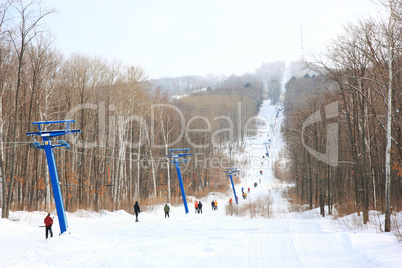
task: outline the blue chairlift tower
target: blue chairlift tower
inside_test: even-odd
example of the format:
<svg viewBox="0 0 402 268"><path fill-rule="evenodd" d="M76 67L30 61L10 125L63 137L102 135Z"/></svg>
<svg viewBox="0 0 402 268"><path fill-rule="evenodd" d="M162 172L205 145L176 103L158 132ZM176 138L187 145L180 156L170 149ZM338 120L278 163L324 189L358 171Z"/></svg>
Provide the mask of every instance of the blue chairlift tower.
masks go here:
<svg viewBox="0 0 402 268"><path fill-rule="evenodd" d="M267 153L266 154L268 157L269 159L269 151L271 140L270 138L267 143L266 141L264 144L266 148Z"/></svg>
<svg viewBox="0 0 402 268"><path fill-rule="evenodd" d="M233 191L236 203L237 204L238 204L238 200L237 198L235 189L232 176L237 176L239 172L240 171L236 168L228 168L226 171L227 176L229 176L231 181Z"/></svg>
<svg viewBox="0 0 402 268"><path fill-rule="evenodd" d="M70 130L69 127L70 123L75 122L74 120L65 120L61 121L48 121L34 122L33 124L38 126L40 132L28 132L26 136L38 136L42 137L43 141L43 145L37 142L33 144L36 148L40 149L45 150L53 192L60 228L60 232L61 234L67 231L68 226L65 214L64 206L60 186L56 165L53 152L53 148L58 147L64 147L68 149L70 146L68 143L62 140L58 140L59 144L53 145L51 141L52 137L60 136L68 134L79 133L82 131L80 130ZM41 125L61 124L63 123L67 123L65 130L58 130L46 131L42 130Z"/></svg>
<svg viewBox="0 0 402 268"><path fill-rule="evenodd" d="M193 155L187 152L191 149L187 148L185 149L172 149L168 150L173 154L167 155L165 156L170 157L172 157L173 158L172 163L175 163L179 181L180 185L183 202L185 209L186 214L189 212L185 194L183 182L181 174L180 167L179 163L184 162L185 164L186 160L187 159L180 160L178 160L187 156L189 156Z"/></svg>

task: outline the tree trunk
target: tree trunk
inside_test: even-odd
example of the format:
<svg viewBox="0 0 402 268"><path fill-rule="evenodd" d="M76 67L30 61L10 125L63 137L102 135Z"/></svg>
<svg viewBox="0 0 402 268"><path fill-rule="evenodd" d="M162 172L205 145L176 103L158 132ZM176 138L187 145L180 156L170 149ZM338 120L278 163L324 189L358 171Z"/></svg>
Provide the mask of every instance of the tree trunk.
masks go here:
<svg viewBox="0 0 402 268"><path fill-rule="evenodd" d="M7 218L8 216L6 213L7 206L6 205L6 177L4 171L4 161L3 134L3 125L2 100L2 95L0 95L0 169L1 181L0 198L2 210L2 218Z"/></svg>
<svg viewBox="0 0 402 268"><path fill-rule="evenodd" d="M389 79L388 84L388 100L387 123L387 128L386 137L387 141L386 148L386 163L385 161L386 168L386 172L385 195L385 232L391 232L391 206L390 202L391 196L390 198L391 190L391 151L392 139L391 135L392 115L392 77L393 79L392 65L393 57L391 48L388 48L388 68L389 76L388 74Z"/></svg>

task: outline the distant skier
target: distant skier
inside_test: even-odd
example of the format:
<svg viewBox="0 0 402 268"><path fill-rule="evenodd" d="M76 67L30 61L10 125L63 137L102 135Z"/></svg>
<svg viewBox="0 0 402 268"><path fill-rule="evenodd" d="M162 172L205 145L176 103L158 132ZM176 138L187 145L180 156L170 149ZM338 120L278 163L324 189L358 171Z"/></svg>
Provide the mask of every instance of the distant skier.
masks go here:
<svg viewBox="0 0 402 268"><path fill-rule="evenodd" d="M261 169L260 172L261 176L263 173L263 171Z"/></svg>
<svg viewBox="0 0 402 268"><path fill-rule="evenodd" d="M256 189L257 185L257 182L254 182L254 186Z"/></svg>
<svg viewBox="0 0 402 268"><path fill-rule="evenodd" d="M48 236L49 231L52 238L53 236L52 228L53 220L50 216L50 213L48 213L44 220L45 225L46 229L46 238L47 240Z"/></svg>
<svg viewBox="0 0 402 268"><path fill-rule="evenodd" d="M203 205L200 200L198 203L198 214L200 214L201 213L202 215L202 207Z"/></svg>
<svg viewBox="0 0 402 268"><path fill-rule="evenodd" d="M230 208L232 205L232 201L233 201L231 197L229 200L229 204Z"/></svg>
<svg viewBox="0 0 402 268"><path fill-rule="evenodd" d="M244 187L241 188L242 193L244 193Z"/></svg>
<svg viewBox="0 0 402 268"><path fill-rule="evenodd" d="M165 216L166 219L166 215L169 219L169 215L170 207L166 204L165 204L164 208Z"/></svg>
<svg viewBox="0 0 402 268"><path fill-rule="evenodd" d="M215 204L214 209L217 210L218 210L218 204L217 200L215 200Z"/></svg>
<svg viewBox="0 0 402 268"><path fill-rule="evenodd" d="M136 217L136 222L140 222L138 220L138 215L140 212L140 208L138 204L138 201L136 201L134 206L134 210Z"/></svg>
<svg viewBox="0 0 402 268"><path fill-rule="evenodd" d="M250 193L250 188L248 186L248 193Z"/></svg>
<svg viewBox="0 0 402 268"><path fill-rule="evenodd" d="M213 199L211 203L212 210L215 210L215 202Z"/></svg>
<svg viewBox="0 0 402 268"><path fill-rule="evenodd" d="M199 212L198 211L198 201L195 201L195 213Z"/></svg>

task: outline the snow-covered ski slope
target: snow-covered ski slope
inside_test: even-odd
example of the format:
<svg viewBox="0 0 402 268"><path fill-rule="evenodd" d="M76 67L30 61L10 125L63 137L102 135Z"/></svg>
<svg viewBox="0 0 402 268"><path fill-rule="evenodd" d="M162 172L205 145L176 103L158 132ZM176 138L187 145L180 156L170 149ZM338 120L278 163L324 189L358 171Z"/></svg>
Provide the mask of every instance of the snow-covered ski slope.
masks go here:
<svg viewBox="0 0 402 268"><path fill-rule="evenodd" d="M236 191L239 196L239 208L269 194L272 200L272 219L226 216L224 211L229 199L233 194L231 190L226 194L213 194L203 199L203 214L194 214L194 203L190 203L190 213L186 215L183 206L171 207L170 218L164 219L163 205L152 211L140 213L139 218L140 222L135 223L135 217L123 211L94 213L83 211L67 214L71 234L58 236L59 229L56 217L53 229L56 235L52 239L45 240L44 228L39 228L43 223L46 212L12 212L10 219L0 219L0 267L185 267L375 267L401 267L402 259L402 249L392 234L377 233L373 230L354 232L339 229L330 217L324 218L320 217L317 210L300 213L288 213L288 203L280 194L288 186L273 178L271 167L273 158L279 158L278 151L282 145L279 132L264 132L261 128L253 138L246 141L247 146L243 153L238 155L240 160L248 158L256 162L249 161L241 167L240 183L236 185ZM277 118L275 108L265 101L259 114L279 126L281 117ZM270 158L262 157L267 151L262 144L271 138ZM241 187L251 189L247 201L241 198ZM218 211L212 211L210 204L213 199L218 199ZM258 182L258 187L254 188L253 183Z"/></svg>

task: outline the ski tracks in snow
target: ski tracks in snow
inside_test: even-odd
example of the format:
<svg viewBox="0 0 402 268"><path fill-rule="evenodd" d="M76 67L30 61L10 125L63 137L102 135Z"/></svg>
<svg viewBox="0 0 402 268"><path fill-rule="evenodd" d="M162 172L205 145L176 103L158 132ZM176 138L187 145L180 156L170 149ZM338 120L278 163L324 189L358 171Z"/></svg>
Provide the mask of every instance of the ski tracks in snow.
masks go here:
<svg viewBox="0 0 402 268"><path fill-rule="evenodd" d="M365 256L355 251L352 247L348 246L350 243L349 238L344 236L328 226L324 227L332 229L327 231L322 231L322 225L331 225L326 221L320 223L315 220L304 220L278 219L264 221L260 220L256 220L260 222L258 230L251 234L245 240L245 246L244 248L247 252L246 256L247 260L244 264L248 265L248 267L355 267L377 267L379 266L369 260L365 261Z"/></svg>

